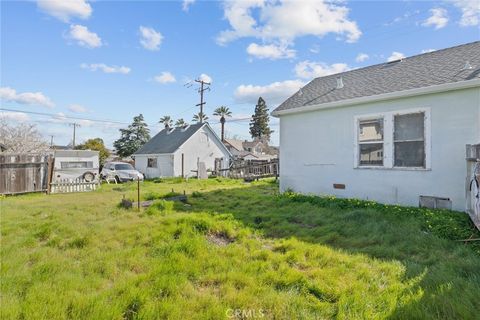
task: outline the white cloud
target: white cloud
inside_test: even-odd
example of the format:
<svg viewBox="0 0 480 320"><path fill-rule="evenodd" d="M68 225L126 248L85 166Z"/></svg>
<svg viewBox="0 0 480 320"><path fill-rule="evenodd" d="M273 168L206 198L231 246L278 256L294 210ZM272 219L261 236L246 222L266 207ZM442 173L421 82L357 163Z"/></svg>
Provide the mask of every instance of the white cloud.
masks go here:
<svg viewBox="0 0 480 320"><path fill-rule="evenodd" d="M462 16L460 22L459 22L461 26L476 26L480 24L480 2L477 0L451 0L456 7L462 11Z"/></svg>
<svg viewBox="0 0 480 320"><path fill-rule="evenodd" d="M194 0L183 0L182 5L182 10L186 12L188 12L189 11L189 7L196 1Z"/></svg>
<svg viewBox="0 0 480 320"><path fill-rule="evenodd" d="M244 103L256 103L260 96L266 100L267 104L274 105L278 104L282 102L306 84L300 80L287 80L282 82L275 82L268 85L263 86L247 85L241 85L237 87L234 93L234 97L237 102Z"/></svg>
<svg viewBox="0 0 480 320"><path fill-rule="evenodd" d="M0 111L0 119L9 121L26 122L30 120L30 117L25 113L20 112Z"/></svg>
<svg viewBox="0 0 480 320"><path fill-rule="evenodd" d="M140 42L141 44L145 49L154 51L159 50L160 45L161 45L163 38L162 34L152 28L141 26L140 25L139 29L141 37Z"/></svg>
<svg viewBox="0 0 480 320"><path fill-rule="evenodd" d="M199 76L199 80L201 80L208 83L212 83L213 79L208 75L203 73Z"/></svg>
<svg viewBox="0 0 480 320"><path fill-rule="evenodd" d="M256 0L236 0L224 2L224 17L229 22L231 29L222 31L217 38L218 44L225 44L236 39L244 37L255 37L266 41L279 40L290 42L297 37L309 35L321 37L331 33L345 36L348 42L355 42L360 37L361 32L356 23L348 18L349 9L340 2L322 1L305 1L283 0L278 1Z"/></svg>
<svg viewBox="0 0 480 320"><path fill-rule="evenodd" d="M434 26L435 29L440 29L446 26L449 20L447 12L447 10L443 8L433 8L429 10L431 14L432 15L421 24L424 26Z"/></svg>
<svg viewBox="0 0 480 320"><path fill-rule="evenodd" d="M71 104L68 109L73 112L76 113L84 113L88 112L88 109L81 105L75 104Z"/></svg>
<svg viewBox="0 0 480 320"><path fill-rule="evenodd" d="M172 73L168 72L163 72L159 75L154 77L154 80L159 83L163 84L172 83L176 82L176 79Z"/></svg>
<svg viewBox="0 0 480 320"><path fill-rule="evenodd" d="M259 45L255 43L251 43L247 48L246 52L250 55L260 59L269 59L274 60L278 59L291 58L295 57L296 51L287 47L287 45L277 45L273 44L265 45Z"/></svg>
<svg viewBox="0 0 480 320"><path fill-rule="evenodd" d="M363 62L367 60L368 58L369 60L369 55L364 53L359 53L355 59L356 62Z"/></svg>
<svg viewBox="0 0 480 320"><path fill-rule="evenodd" d="M105 73L113 73L126 74L130 73L131 69L127 67L123 66L109 66L107 65L102 63L90 64L83 63L82 65L81 63L81 68L90 70L91 71L95 71L99 70Z"/></svg>
<svg viewBox="0 0 480 320"><path fill-rule="evenodd" d="M102 41L100 37L96 33L89 31L87 27L80 25L71 25L70 30L68 34L68 38L76 41L81 46L89 48L96 48L102 46Z"/></svg>
<svg viewBox="0 0 480 320"><path fill-rule="evenodd" d="M402 53L394 51L394 53L393 51L391 55L387 60L387 62L395 61L397 60L404 59L406 56Z"/></svg>
<svg viewBox="0 0 480 320"><path fill-rule="evenodd" d="M423 49L421 52L421 54L426 53L428 53L436 51L436 49Z"/></svg>
<svg viewBox="0 0 480 320"><path fill-rule="evenodd" d="M92 12L92 9L90 5L87 1L83 0L37 0L37 5L39 9L52 16L62 21L67 22L74 17L78 18L85 19L89 18Z"/></svg>
<svg viewBox="0 0 480 320"><path fill-rule="evenodd" d="M294 70L297 77L306 79L310 79L329 75L339 73L346 71L350 69L347 64L343 63L335 63L331 65L326 64L321 62L312 62L307 60L297 63Z"/></svg>
<svg viewBox="0 0 480 320"><path fill-rule="evenodd" d="M54 103L46 96L40 92L30 92L18 93L13 89L9 87L2 87L0 90L0 98L7 101L14 102L21 104L34 105L39 105L50 108L54 108Z"/></svg>

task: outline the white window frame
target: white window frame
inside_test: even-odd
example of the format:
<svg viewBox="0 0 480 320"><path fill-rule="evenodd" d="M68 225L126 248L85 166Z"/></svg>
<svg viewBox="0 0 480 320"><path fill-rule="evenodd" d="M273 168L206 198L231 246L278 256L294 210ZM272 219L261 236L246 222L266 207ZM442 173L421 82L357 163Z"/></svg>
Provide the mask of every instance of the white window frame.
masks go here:
<svg viewBox="0 0 480 320"><path fill-rule="evenodd" d="M407 109L380 113L360 115L354 117L354 168L359 169L379 169L402 170L414 171L419 170L431 170L431 121L430 110L429 106L424 108ZM425 167L394 167L394 116L399 115L413 114L414 113L424 113L424 137L425 159ZM383 117L384 123L383 132L384 136L383 161L383 166L375 165L377 166L360 165L359 156L359 135L360 121L378 119Z"/></svg>

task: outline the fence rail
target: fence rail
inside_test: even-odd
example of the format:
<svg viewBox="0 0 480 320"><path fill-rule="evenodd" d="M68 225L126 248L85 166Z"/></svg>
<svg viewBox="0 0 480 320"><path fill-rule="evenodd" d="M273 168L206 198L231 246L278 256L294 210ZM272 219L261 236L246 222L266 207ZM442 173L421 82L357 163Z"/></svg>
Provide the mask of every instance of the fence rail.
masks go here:
<svg viewBox="0 0 480 320"><path fill-rule="evenodd" d="M278 178L279 172L279 163L278 158L274 160L267 161L261 162L243 162L237 165L233 164L231 168L227 169L223 169L219 170L224 175L234 179L243 179L249 181L261 178L272 177Z"/></svg>
<svg viewBox="0 0 480 320"><path fill-rule="evenodd" d="M59 193L80 192L84 192L96 190L98 186L98 182L92 181L94 182L88 182L83 179L64 179L51 183L51 193Z"/></svg>

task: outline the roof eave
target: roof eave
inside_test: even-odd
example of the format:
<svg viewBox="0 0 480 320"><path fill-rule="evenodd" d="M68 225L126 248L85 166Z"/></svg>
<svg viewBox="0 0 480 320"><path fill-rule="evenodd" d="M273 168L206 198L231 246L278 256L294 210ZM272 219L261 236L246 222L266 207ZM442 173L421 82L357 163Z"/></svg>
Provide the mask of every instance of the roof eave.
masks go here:
<svg viewBox="0 0 480 320"><path fill-rule="evenodd" d="M402 98L441 92L480 87L480 79L469 80L456 82L431 86L406 90L387 93L377 95L360 97L356 98L325 103L315 105L305 106L282 110L275 110L270 114L275 117L280 117L286 115L298 113L309 112L318 110L349 106L359 104Z"/></svg>

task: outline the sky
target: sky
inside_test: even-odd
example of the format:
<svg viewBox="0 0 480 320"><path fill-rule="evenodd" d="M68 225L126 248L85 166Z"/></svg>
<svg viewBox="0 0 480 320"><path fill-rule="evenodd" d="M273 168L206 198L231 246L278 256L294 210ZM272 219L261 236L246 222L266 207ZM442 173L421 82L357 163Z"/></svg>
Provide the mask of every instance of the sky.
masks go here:
<svg viewBox="0 0 480 320"><path fill-rule="evenodd" d="M81 125L76 130L76 143L100 136L110 148L119 136L119 129L127 126L137 114L143 114L153 136L163 127L157 122L164 115L190 122L199 102L198 84L192 80L202 79L211 83L210 90L205 92L205 111L212 127L218 132L220 128L218 119L212 115L214 108L223 105L228 106L233 114L227 121L225 129L229 138L249 139L249 120L259 96L265 99L270 111L314 78L480 40L480 0L410 1L322 1L263 0L203 1L199 0L167 1L38 0L34 1L1 1L0 95L1 103L0 117L12 124L23 122L35 124L47 141L53 136L54 145L66 145L72 141L73 123ZM272 145L279 144L279 120L271 117Z"/></svg>

